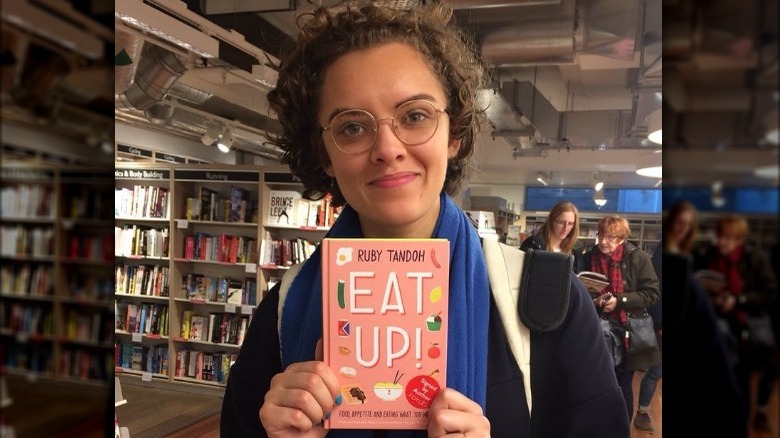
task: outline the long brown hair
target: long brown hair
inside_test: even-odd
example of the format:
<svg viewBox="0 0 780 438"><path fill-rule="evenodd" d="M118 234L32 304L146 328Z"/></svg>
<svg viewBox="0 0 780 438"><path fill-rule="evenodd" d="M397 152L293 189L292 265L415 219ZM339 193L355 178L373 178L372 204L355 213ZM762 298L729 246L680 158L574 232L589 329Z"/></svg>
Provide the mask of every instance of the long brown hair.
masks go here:
<svg viewBox="0 0 780 438"><path fill-rule="evenodd" d="M579 217L578 210L574 204L568 201L560 201L552 207L544 224L542 232L546 248L548 251L552 249L550 245L551 239L554 232L554 223L564 212L572 212L574 215L574 226L560 244L560 249L562 253L571 254L579 236Z"/></svg>
<svg viewBox="0 0 780 438"><path fill-rule="evenodd" d="M690 254L698 231L698 218L697 211L694 205L687 201L679 201L671 207L663 223L663 248L668 250L669 241L667 236L671 235L671 231L677 218L682 214L687 212L691 212L691 222L689 231L678 244L679 251L684 254Z"/></svg>

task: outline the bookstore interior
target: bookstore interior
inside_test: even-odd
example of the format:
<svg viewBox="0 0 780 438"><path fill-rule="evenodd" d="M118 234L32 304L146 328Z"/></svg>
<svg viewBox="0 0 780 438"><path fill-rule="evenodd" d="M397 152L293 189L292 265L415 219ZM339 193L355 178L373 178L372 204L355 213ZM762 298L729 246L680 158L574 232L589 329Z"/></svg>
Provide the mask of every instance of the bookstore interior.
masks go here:
<svg viewBox="0 0 780 438"><path fill-rule="evenodd" d="M42 403L69 400L70 407L52 421L67 430L98 421L128 425L122 411L145 401L120 398L132 388L219 396L257 305L290 267L306 259L340 213L327 196L318 202L302 198L302 184L279 162L280 151L267 139L280 131L265 98L275 82L274 62L295 33L295 14L306 8L306 2L245 2L154 0L90 1L2 2L2 241L1 307L3 427L20 435L50 435L29 411ZM565 0L557 2L451 1L457 20L475 37L482 54L495 68L493 84L478 95L490 122L479 135L468 181L455 201L475 219L480 235L517 246L545 222L549 208L562 198L572 201L580 211L580 241L595 245L598 219L613 213L629 219L630 241L651 254L661 242L662 206L677 199L691 199L701 211L701 239L708 239L718 211L739 211L748 216L756 243L767 248L777 239L777 168L765 164L777 161L777 95L768 98L730 76L735 69L773 86L759 55L749 62L731 53L680 54L667 60L664 80L697 95L696 103L662 97L661 0ZM712 18L712 29L738 29L724 35L735 43L748 36L755 16L732 15L728 28ZM667 136L662 180L661 116L676 132ZM712 92L726 86L734 93L724 97ZM727 16L714 5L711 17ZM107 399L117 397L114 416ZM678 50L707 50L683 45Z"/></svg>

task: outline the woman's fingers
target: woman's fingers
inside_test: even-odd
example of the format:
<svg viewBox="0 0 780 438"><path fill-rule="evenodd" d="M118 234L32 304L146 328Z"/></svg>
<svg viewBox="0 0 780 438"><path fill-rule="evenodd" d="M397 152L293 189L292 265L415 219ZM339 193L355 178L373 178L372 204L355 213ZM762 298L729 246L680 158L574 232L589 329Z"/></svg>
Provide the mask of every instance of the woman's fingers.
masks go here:
<svg viewBox="0 0 780 438"><path fill-rule="evenodd" d="M484 415L481 406L453 389L446 388L436 396L432 403L429 412L430 421L428 428L428 436L437 438L461 435L465 433L468 437L479 438L490 436L490 423Z"/></svg>

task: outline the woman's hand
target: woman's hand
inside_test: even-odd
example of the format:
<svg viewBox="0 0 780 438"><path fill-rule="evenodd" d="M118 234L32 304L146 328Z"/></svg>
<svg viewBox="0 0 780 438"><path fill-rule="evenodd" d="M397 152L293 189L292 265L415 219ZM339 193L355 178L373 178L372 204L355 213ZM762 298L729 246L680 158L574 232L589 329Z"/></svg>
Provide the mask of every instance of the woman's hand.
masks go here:
<svg viewBox="0 0 780 438"><path fill-rule="evenodd" d="M428 438L461 438L465 437L472 438L490 438L490 423L483 413L481 406L455 390L445 387L433 400L429 412Z"/></svg>
<svg viewBox="0 0 780 438"><path fill-rule="evenodd" d="M260 420L269 437L281 438L292 437L321 438L329 432L322 427L321 422L337 402L336 398L339 394L339 381L335 373L322 361L321 340L316 347L315 361L303 362L292 364L283 372L273 377L269 391L265 395L264 403L259 412Z"/></svg>

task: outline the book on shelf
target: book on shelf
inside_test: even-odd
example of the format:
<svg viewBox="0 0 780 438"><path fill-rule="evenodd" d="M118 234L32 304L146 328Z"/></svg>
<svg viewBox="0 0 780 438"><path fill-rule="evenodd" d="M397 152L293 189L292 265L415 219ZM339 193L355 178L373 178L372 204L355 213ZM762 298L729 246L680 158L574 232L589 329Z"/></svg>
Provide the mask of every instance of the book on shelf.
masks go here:
<svg viewBox="0 0 780 438"><path fill-rule="evenodd" d="M443 239L327 239L322 240L323 359L338 375L343 403L334 410L324 427L334 429L426 429L428 422L427 411L437 393L446 386L449 265L449 242Z"/></svg>
<svg viewBox="0 0 780 438"><path fill-rule="evenodd" d="M230 208L228 222L247 222L247 205L249 201L249 190L233 185L231 185Z"/></svg>
<svg viewBox="0 0 780 438"><path fill-rule="evenodd" d="M207 339L208 321L207 317L198 315L194 315L190 317L189 334L189 340L202 341Z"/></svg>
<svg viewBox="0 0 780 438"><path fill-rule="evenodd" d="M207 221L214 221L216 216L217 206L219 195L217 191L204 187L200 187L199 195L200 203L200 220Z"/></svg>
<svg viewBox="0 0 780 438"><path fill-rule="evenodd" d="M294 226L296 217L296 208L301 197L300 193L296 191L278 190L271 190L270 194L268 212L266 223L270 225L287 225Z"/></svg>
<svg viewBox="0 0 780 438"><path fill-rule="evenodd" d="M603 274L592 271L582 271L576 275L585 286L592 298L595 298L600 295L603 289L610 284L608 278Z"/></svg>

